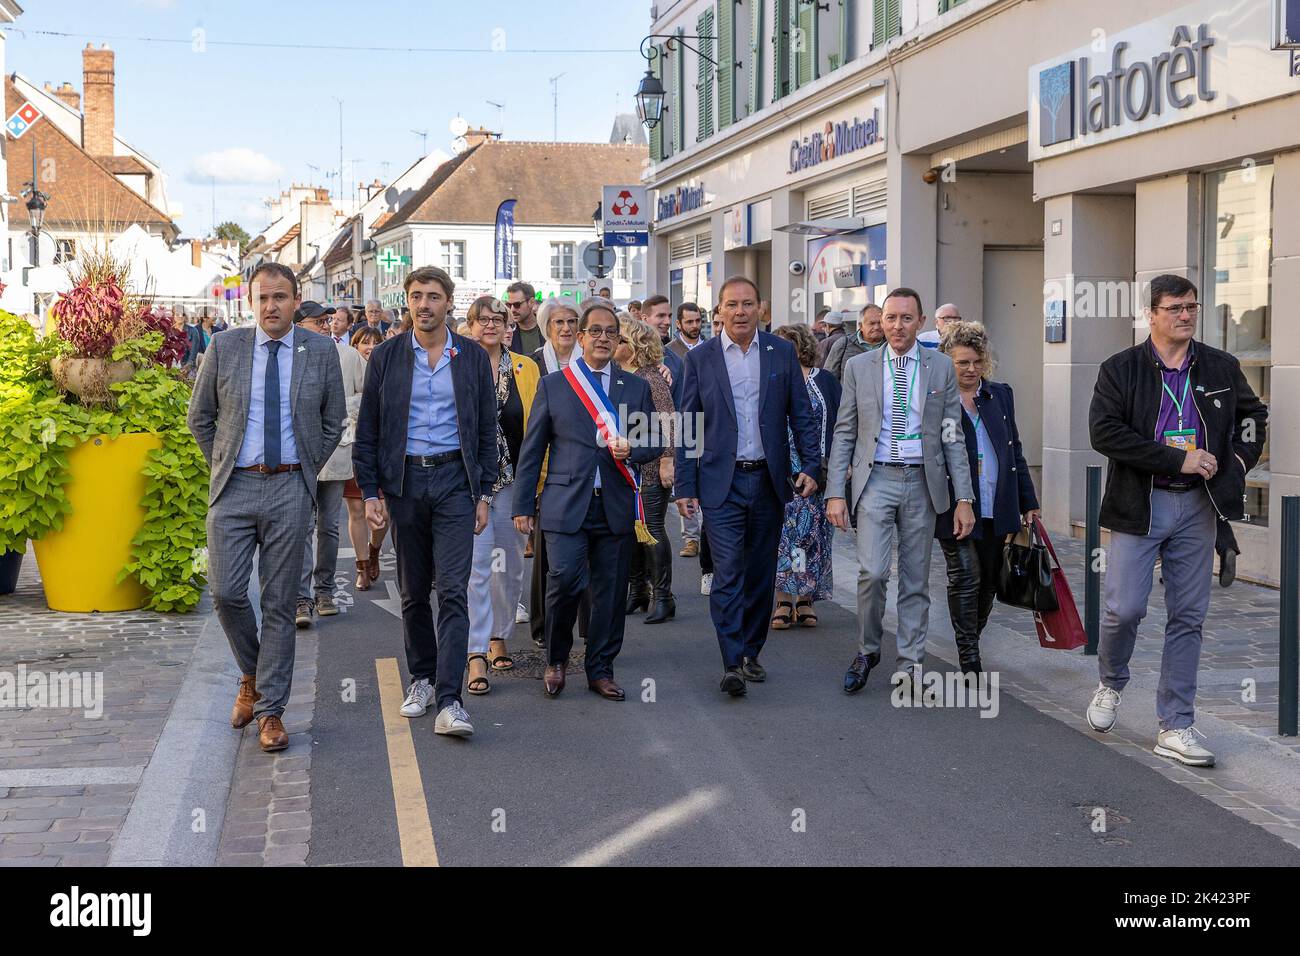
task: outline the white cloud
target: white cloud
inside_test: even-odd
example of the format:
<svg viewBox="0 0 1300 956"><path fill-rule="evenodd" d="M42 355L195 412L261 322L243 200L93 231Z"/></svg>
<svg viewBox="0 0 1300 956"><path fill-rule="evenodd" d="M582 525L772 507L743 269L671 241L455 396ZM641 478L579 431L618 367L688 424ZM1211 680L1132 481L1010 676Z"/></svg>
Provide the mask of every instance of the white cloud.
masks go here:
<svg viewBox="0 0 1300 956"><path fill-rule="evenodd" d="M202 154L195 158L190 167L188 178L194 183L210 183L213 179L222 184L255 184L272 183L283 176L283 168L265 155L245 147L239 147Z"/></svg>

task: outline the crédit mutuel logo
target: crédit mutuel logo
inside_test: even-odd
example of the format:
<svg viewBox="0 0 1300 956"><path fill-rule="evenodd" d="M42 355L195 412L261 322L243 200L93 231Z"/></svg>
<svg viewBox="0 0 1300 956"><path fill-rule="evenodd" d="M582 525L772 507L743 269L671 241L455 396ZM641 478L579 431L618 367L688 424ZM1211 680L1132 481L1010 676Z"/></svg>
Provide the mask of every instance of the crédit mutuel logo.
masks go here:
<svg viewBox="0 0 1300 956"><path fill-rule="evenodd" d="M84 893L74 884L68 893L56 893L51 898L50 925L60 928L101 927L130 927L134 936L148 936L151 931L151 893Z"/></svg>
<svg viewBox="0 0 1300 956"><path fill-rule="evenodd" d="M1209 83L1210 48L1216 43L1204 22L1197 27L1195 40L1189 27L1180 24L1174 29L1169 50L1125 66L1125 52L1131 45L1125 41L1115 42L1110 51L1111 71L1092 76L1089 56L1082 56L1039 71L1039 145L1045 147L1099 133L1128 121L1137 122L1170 110L1186 109L1198 101L1212 101L1217 95Z"/></svg>

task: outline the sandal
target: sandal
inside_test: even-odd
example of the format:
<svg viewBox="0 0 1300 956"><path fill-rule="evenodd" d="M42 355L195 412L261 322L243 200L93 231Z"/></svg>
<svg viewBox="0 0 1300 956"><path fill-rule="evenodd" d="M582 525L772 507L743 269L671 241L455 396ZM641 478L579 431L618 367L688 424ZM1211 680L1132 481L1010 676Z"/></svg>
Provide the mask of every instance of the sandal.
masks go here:
<svg viewBox="0 0 1300 956"><path fill-rule="evenodd" d="M498 644L502 645L503 649L501 653L488 658L490 666L493 670L500 671L507 671L511 669L515 666L512 657L504 651L505 639L492 639L490 642L490 654L493 645Z"/></svg>
<svg viewBox="0 0 1300 956"><path fill-rule="evenodd" d="M477 695L483 695L488 693L490 689L490 685L486 676L482 676L476 677L470 676L467 685L467 689L470 694ZM468 655L468 663L472 665L475 660L482 660L486 666L488 658L486 654L478 653Z"/></svg>
<svg viewBox="0 0 1300 956"><path fill-rule="evenodd" d="M771 619L770 627L775 630L782 630L790 628L793 617L793 610L794 606L791 602L785 601L777 602L776 610ZM789 611L783 611L782 608L789 608Z"/></svg>
<svg viewBox="0 0 1300 956"><path fill-rule="evenodd" d="M380 578L380 557L381 549L371 544L369 548L369 558L368 563L370 579L373 583Z"/></svg>
<svg viewBox="0 0 1300 956"><path fill-rule="evenodd" d="M803 627L816 628L818 623L818 618L813 608L813 602L806 599L802 599L797 602L795 608L796 619L798 624ZM799 613L802 611L806 611L806 613Z"/></svg>
<svg viewBox="0 0 1300 956"><path fill-rule="evenodd" d="M356 563L357 577L356 575L355 586L356 590L361 591L369 590L372 584L372 580L370 576L369 562L365 560L358 560Z"/></svg>

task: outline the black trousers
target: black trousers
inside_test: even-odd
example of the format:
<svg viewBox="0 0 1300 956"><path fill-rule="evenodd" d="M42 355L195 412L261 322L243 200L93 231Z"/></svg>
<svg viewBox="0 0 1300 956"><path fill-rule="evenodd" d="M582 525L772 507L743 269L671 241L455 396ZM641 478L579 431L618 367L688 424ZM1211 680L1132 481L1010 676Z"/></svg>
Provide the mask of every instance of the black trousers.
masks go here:
<svg viewBox="0 0 1300 956"><path fill-rule="evenodd" d="M652 590L653 600L666 600L672 596L672 545L666 530L666 516L669 492L657 482L645 481L642 485L642 495L646 518L647 529L658 543L651 545L635 544L629 580L629 590L643 589L648 585Z"/></svg>
<svg viewBox="0 0 1300 956"><path fill-rule="evenodd" d="M948 574L948 601L950 617L963 670L980 664L978 642L992 609L996 591L996 583L1001 563L1004 538L994 533L992 519L982 519L979 524L980 538L970 537L964 540L940 539Z"/></svg>
<svg viewBox="0 0 1300 956"><path fill-rule="evenodd" d="M544 645L547 610L546 581L549 566L547 556L546 537L539 527L533 532L534 552L530 588L530 633L535 643ZM578 634L585 643L587 639L591 612L591 602L589 593L584 593L579 604L577 619Z"/></svg>
<svg viewBox="0 0 1300 956"><path fill-rule="evenodd" d="M458 459L428 468L406 463L402 495L388 495L396 553L398 582L401 595L404 636L408 669L412 680L429 679L434 682L438 710L460 698L468 647L467 590L473 555L475 505L462 459ZM430 596L435 585L438 593L438 620L435 632Z"/></svg>
<svg viewBox="0 0 1300 956"><path fill-rule="evenodd" d="M549 563L546 598L546 643L548 664L566 663L572 647L574 625L584 593L590 592L591 617L585 655L585 668L588 680L613 677L613 663L623 644L627 584L631 554L637 539L633 533L616 534L609 527L600 498L593 494L583 526L575 533L544 531Z"/></svg>
<svg viewBox="0 0 1300 956"><path fill-rule="evenodd" d="M712 553L708 537L704 529L704 519L701 513L701 522L699 556L700 566L702 574L714 574L714 567Z"/></svg>

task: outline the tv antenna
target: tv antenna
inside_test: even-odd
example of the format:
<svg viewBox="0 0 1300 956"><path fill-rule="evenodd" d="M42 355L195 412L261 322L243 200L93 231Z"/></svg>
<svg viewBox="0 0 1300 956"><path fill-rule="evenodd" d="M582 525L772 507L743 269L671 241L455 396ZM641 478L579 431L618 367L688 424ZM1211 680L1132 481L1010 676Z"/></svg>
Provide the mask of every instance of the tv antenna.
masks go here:
<svg viewBox="0 0 1300 956"><path fill-rule="evenodd" d="M558 80L567 74L562 73L548 78L552 88L553 104L553 141L558 141Z"/></svg>
<svg viewBox="0 0 1300 956"><path fill-rule="evenodd" d="M422 156L427 155L427 144L428 130L414 130L414 129L409 132L421 137L422 141L421 154Z"/></svg>
<svg viewBox="0 0 1300 956"><path fill-rule="evenodd" d="M497 129L498 135L503 134L504 118L504 110L505 104L486 99L487 104L498 109L498 120Z"/></svg>

